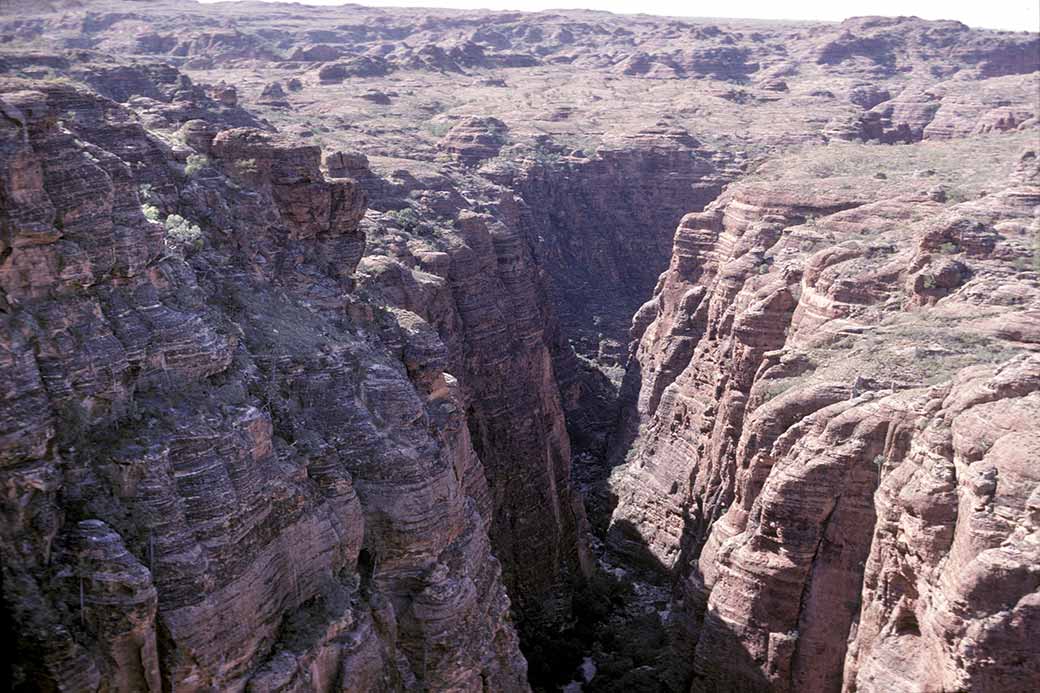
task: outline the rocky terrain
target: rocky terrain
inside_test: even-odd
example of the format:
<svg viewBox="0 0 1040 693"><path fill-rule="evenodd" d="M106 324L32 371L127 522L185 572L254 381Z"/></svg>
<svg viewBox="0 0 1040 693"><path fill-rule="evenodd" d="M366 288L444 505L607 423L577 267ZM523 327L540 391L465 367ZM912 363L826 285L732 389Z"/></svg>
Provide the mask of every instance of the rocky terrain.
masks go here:
<svg viewBox="0 0 1040 693"><path fill-rule="evenodd" d="M461 691L1034 691L1040 684L1040 37L909 18L853 18L839 24L621 17L593 11L530 13L126 0L20 0L0 5L0 328L1 636L12 656L0 676L10 690Z"/></svg>

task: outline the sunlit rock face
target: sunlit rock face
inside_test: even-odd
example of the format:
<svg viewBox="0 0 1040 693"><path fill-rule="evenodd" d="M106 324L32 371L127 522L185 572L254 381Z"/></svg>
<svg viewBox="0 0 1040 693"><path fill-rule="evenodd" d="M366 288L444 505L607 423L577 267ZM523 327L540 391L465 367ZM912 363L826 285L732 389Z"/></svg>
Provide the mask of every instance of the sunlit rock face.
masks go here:
<svg viewBox="0 0 1040 693"><path fill-rule="evenodd" d="M525 667L508 614L509 604L488 539L487 488L466 425L465 398L445 368L444 344L415 316L366 317L349 291L365 241L358 225L366 203L354 180L324 178L318 148L288 144L256 130L229 129L215 137L209 169L186 181L171 174L172 154L119 107L73 88L11 84L0 97L6 121L2 156L5 239L2 285L5 302L3 351L7 381L4 396L4 600L18 628L19 675L25 681L73 690L249 689L364 690L412 686L418 678L441 690L526 690ZM176 208L200 234L178 246L157 220ZM132 173L159 162L145 197Z"/></svg>
<svg viewBox="0 0 1040 693"><path fill-rule="evenodd" d="M687 215L676 232L673 256L652 300L636 316L633 331L639 335L626 382L627 411L616 444L629 455L610 482L618 497L609 537L617 552L676 576L693 630L693 690L920 690L1007 686L1017 690L1038 673L1023 665L1040 621L1032 604L1036 575L1034 499L1040 487L1032 460L1037 442L1033 424L1040 410L1038 291L1028 249L1040 195L1034 151L1029 151L995 191L969 203L937 202L924 186L891 196L886 179L845 179L807 194L780 183L737 184L703 213Z"/></svg>

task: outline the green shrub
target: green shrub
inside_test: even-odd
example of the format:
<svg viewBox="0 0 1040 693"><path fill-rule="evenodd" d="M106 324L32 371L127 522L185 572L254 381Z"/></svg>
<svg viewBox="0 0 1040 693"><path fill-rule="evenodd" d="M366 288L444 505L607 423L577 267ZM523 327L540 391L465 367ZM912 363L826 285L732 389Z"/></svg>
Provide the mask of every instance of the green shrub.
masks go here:
<svg viewBox="0 0 1040 693"><path fill-rule="evenodd" d="M420 223L420 218L417 212L408 206L400 210L390 211L388 215L392 222L403 230L408 231L412 231L416 229Z"/></svg>
<svg viewBox="0 0 1040 693"><path fill-rule="evenodd" d="M208 156L197 154L188 155L184 170L185 174L190 177L193 176L203 168L210 164Z"/></svg>
<svg viewBox="0 0 1040 693"><path fill-rule="evenodd" d="M160 210L156 205L152 203L153 197L153 190L151 184L143 184L139 186L139 198L141 202L141 210L143 214L149 221L158 222L162 219Z"/></svg>
<svg viewBox="0 0 1040 693"><path fill-rule="evenodd" d="M161 214L159 208L149 203L143 203L141 206L142 213L149 221L158 222L160 219Z"/></svg>
<svg viewBox="0 0 1040 693"><path fill-rule="evenodd" d="M193 251L201 249L203 245L203 235L200 227L181 216L173 213L166 218L164 225L166 232L165 236L167 245L175 251Z"/></svg>
<svg viewBox="0 0 1040 693"><path fill-rule="evenodd" d="M429 121L425 124L425 128L434 138L440 138L447 134L453 126L452 122L440 121Z"/></svg>

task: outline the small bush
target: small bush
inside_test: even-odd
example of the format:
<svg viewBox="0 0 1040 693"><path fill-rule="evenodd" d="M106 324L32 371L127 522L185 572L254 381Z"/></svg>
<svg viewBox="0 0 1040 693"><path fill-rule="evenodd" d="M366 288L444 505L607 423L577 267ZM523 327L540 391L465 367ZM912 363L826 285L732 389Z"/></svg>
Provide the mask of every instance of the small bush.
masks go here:
<svg viewBox="0 0 1040 693"><path fill-rule="evenodd" d="M188 155L184 170L185 174L190 177L195 175L203 168L210 164L208 156L197 154Z"/></svg>
<svg viewBox="0 0 1040 693"><path fill-rule="evenodd" d="M440 138L446 135L454 125L452 123L444 121L428 121L425 126L425 128L434 138Z"/></svg>
<svg viewBox="0 0 1040 693"><path fill-rule="evenodd" d="M946 242L948 243L943 243L940 247L941 251L946 254L955 254L959 252L959 248L956 244L951 242Z"/></svg>
<svg viewBox="0 0 1040 693"><path fill-rule="evenodd" d="M246 177L256 175L259 171L259 167L256 159L244 159L235 161L234 166L235 170L238 175Z"/></svg>
<svg viewBox="0 0 1040 693"><path fill-rule="evenodd" d="M410 207L405 207L403 209L389 212L388 215L393 223L405 231L413 231L418 227L420 220L418 213Z"/></svg>
<svg viewBox="0 0 1040 693"><path fill-rule="evenodd" d="M149 221L158 222L162 219L160 209L156 205L152 203L153 197L153 187L149 184L141 184L138 191L141 203L140 207L143 214Z"/></svg>
<svg viewBox="0 0 1040 693"><path fill-rule="evenodd" d="M166 241L168 246L175 251L193 251L201 249L203 245L203 235L200 227L181 216L173 213L167 217L164 224L166 232Z"/></svg>

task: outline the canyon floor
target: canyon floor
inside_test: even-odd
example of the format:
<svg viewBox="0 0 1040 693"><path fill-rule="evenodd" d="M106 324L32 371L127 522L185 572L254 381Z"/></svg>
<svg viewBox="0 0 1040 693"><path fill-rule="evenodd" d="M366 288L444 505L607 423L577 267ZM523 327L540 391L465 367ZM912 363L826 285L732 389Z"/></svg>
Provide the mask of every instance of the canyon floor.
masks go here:
<svg viewBox="0 0 1040 693"><path fill-rule="evenodd" d="M0 634L7 653L0 681L10 691L489 691L866 692L1040 691L1040 36L910 18L857 17L838 23L679 19L575 10L534 13L133 0L13 0L0 4Z"/></svg>

